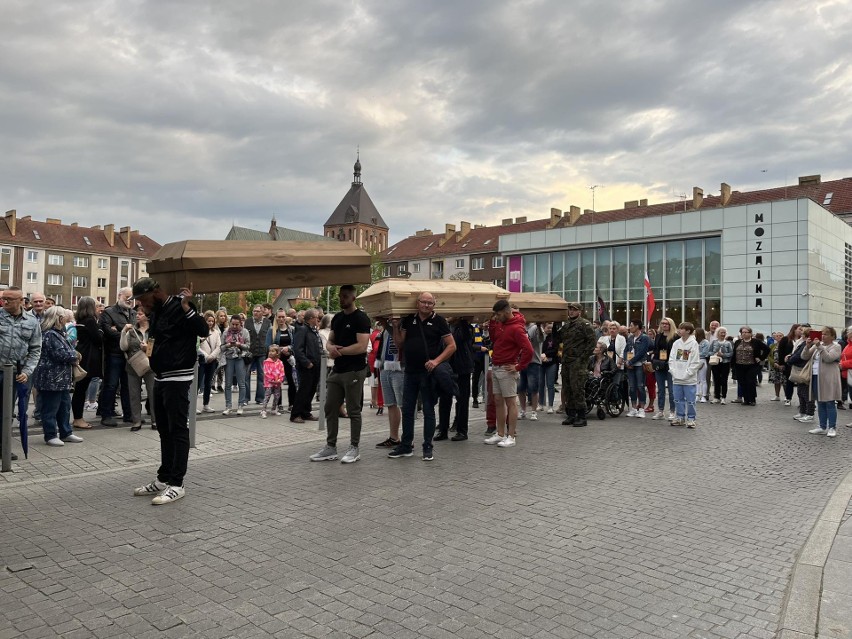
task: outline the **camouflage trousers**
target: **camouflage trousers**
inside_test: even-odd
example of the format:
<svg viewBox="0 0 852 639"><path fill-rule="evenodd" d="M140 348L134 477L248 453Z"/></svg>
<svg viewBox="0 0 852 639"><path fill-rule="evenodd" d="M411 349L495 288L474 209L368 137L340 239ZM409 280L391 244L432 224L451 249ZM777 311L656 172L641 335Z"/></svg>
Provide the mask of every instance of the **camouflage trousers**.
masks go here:
<svg viewBox="0 0 852 639"><path fill-rule="evenodd" d="M561 392L562 398L562 402L566 410L580 410L585 413L586 407L584 390L586 381L588 377L587 367L581 361L574 361L570 362L563 362L561 373L562 385Z"/></svg>

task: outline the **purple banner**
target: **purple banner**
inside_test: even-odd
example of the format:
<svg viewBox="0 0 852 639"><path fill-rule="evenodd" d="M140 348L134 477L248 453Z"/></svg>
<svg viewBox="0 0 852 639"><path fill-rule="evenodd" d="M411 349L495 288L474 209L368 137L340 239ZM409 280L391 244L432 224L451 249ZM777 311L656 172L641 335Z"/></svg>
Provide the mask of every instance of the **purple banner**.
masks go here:
<svg viewBox="0 0 852 639"><path fill-rule="evenodd" d="M508 289L510 293L518 293L522 292L521 280L522 258L521 256L510 256L509 259Z"/></svg>

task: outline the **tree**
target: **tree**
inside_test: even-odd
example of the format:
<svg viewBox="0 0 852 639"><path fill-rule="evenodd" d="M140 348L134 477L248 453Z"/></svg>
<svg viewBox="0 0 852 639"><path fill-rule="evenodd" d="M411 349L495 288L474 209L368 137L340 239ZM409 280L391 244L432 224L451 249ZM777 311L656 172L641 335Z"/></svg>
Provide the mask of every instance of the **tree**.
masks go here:
<svg viewBox="0 0 852 639"><path fill-rule="evenodd" d="M457 281L466 281L470 279L468 272L459 272L452 275L447 279Z"/></svg>
<svg viewBox="0 0 852 639"><path fill-rule="evenodd" d="M339 301L339 291L340 285L331 285L323 288L318 297L318 305L322 307L326 313L335 313L340 310ZM384 265L377 250L370 249L371 261L371 280L370 284L364 284L356 285L356 295L359 295L373 284L384 278Z"/></svg>

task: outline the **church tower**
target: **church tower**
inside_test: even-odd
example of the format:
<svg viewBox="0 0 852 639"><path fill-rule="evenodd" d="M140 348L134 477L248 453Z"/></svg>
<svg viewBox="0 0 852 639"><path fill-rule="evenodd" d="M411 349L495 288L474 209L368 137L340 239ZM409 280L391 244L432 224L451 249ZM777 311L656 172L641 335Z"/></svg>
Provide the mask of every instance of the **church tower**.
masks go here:
<svg viewBox="0 0 852 639"><path fill-rule="evenodd" d="M367 250L374 251L378 253L388 248L388 227L382 218L361 181L361 171L360 154L358 152L354 166L354 178L349 190L324 225L324 236L343 241L350 241Z"/></svg>

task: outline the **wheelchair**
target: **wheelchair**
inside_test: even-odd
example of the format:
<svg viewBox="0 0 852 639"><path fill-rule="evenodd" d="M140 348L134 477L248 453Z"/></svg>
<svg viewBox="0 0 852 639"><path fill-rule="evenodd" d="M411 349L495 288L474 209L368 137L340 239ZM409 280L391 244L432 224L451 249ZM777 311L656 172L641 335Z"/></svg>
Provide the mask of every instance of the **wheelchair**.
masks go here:
<svg viewBox="0 0 852 639"><path fill-rule="evenodd" d="M584 386L584 395L587 415L597 408L596 415L599 420L605 419L607 415L614 417L620 416L624 410L626 404L625 395L621 386L615 379L615 373L608 371L604 371L598 379L590 374Z"/></svg>

